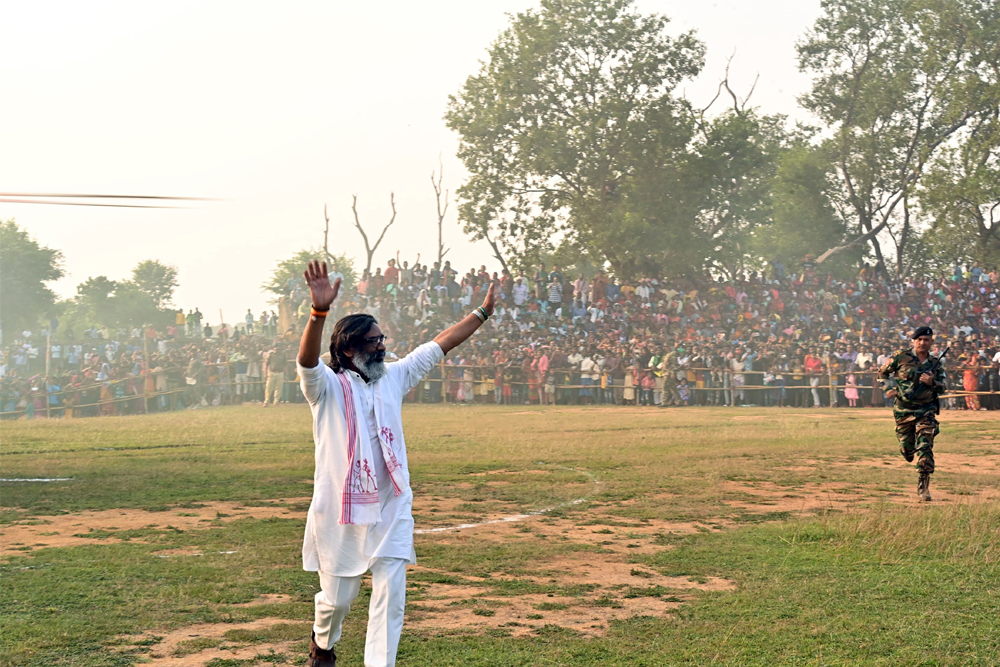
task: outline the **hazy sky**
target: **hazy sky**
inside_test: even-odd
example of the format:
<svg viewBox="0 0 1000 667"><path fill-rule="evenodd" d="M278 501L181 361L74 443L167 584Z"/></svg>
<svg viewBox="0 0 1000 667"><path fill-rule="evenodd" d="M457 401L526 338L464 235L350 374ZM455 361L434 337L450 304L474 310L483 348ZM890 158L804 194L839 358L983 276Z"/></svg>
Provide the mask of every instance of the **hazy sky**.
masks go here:
<svg viewBox="0 0 1000 667"><path fill-rule="evenodd" d="M264 307L270 296L259 289L276 263L302 248L322 244L324 202L331 217L331 250L347 252L364 267L364 248L350 216L351 194L357 194L362 222L371 230L388 222L390 190L395 192L398 216L374 259L379 267L399 249L408 261L436 257L436 220L430 175L443 155L445 186L454 191L464 176L455 154L457 140L442 121L448 97L477 69L488 47L513 13L537 5L527 1L480 2L454 1L359 3L327 2L28 2L0 0L0 192L66 192L203 196L223 199L184 211L0 204L0 219L13 218L43 244L63 250L67 275L53 287L65 297L91 275L124 280L138 260L157 259L180 269L175 305L188 309L198 306L215 323L222 308L229 322ZM810 82L796 67L794 45L819 15L819 0L722 0L705 3L638 0L639 9L671 16L673 34L694 28L709 50L703 75L681 87L691 101L707 103L714 94L728 57L736 51L730 76L738 90L748 90L758 72L761 78L752 99L765 110L808 120L795 101ZM447 257L460 271L482 263L495 270L487 244L472 244L462 235L453 204L446 222Z"/></svg>

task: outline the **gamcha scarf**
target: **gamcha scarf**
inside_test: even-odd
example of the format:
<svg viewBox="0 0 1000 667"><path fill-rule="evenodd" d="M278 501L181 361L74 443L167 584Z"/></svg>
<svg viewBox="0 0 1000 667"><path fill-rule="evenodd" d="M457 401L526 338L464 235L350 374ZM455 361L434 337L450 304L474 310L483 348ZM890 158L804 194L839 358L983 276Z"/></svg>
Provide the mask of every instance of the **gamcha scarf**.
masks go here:
<svg viewBox="0 0 1000 667"><path fill-rule="evenodd" d="M373 461L369 438L360 436L358 424L363 423L354 399L351 379L344 373L336 373L343 391L348 450L348 471L343 490L339 523L355 525L379 523L380 517L379 493L376 472L372 469ZM394 435L388 426L382 426L378 435L383 455L396 497L402 492L400 471L402 466L398 461L393 450ZM377 414L377 422L384 425L387 421ZM376 401L377 412L381 401Z"/></svg>

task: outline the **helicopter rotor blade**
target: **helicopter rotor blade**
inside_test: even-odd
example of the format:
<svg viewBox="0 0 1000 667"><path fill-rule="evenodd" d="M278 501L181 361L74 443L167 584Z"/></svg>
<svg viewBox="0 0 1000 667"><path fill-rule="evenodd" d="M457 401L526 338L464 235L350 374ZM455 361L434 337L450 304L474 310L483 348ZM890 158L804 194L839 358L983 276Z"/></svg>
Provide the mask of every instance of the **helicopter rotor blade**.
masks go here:
<svg viewBox="0 0 1000 667"><path fill-rule="evenodd" d="M128 199L151 200L169 200L192 201L216 201L218 199L197 197L167 196L131 195L103 194L60 194L38 193L12 193L0 192L0 197L21 197L44 198L67 198L86 199L90 198L105 199Z"/></svg>
<svg viewBox="0 0 1000 667"><path fill-rule="evenodd" d="M0 197L0 203L35 204L61 205L70 206L114 207L154 209L166 209L183 208L185 207L149 205L84 202L56 201L51 201L27 199L7 198Z"/></svg>

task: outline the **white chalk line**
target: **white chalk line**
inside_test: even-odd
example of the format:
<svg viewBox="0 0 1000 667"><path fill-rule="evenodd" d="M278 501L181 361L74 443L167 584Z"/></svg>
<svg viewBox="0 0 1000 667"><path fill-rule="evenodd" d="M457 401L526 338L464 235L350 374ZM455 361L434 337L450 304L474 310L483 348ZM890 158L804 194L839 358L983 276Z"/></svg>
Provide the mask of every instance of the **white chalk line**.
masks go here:
<svg viewBox="0 0 1000 667"><path fill-rule="evenodd" d="M159 558L187 557L199 557L205 555L204 553L193 553L191 554L154 554ZM237 553L237 551L220 551L215 553L226 555Z"/></svg>
<svg viewBox="0 0 1000 667"><path fill-rule="evenodd" d="M415 529L413 534L429 534L458 531L493 524L517 522L547 513L560 508L580 504L589 500L593 494L589 496L580 498L530 512L508 516L476 523L461 524L456 526L450 526L426 529ZM555 466L559 469L576 472L589 478L595 486L594 490L602 484L590 471L561 466ZM544 465L541 461L537 463Z"/></svg>
<svg viewBox="0 0 1000 667"><path fill-rule="evenodd" d="M69 481L74 478L0 478L0 483L34 482L46 482Z"/></svg>

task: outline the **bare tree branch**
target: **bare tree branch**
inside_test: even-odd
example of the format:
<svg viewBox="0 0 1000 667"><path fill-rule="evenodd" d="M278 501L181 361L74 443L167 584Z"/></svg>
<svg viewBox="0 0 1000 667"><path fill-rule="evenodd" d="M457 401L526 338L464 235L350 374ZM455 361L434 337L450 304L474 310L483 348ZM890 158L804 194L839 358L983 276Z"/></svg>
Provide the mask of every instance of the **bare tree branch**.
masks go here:
<svg viewBox="0 0 1000 667"><path fill-rule="evenodd" d="M485 238L490 245L493 250L495 258L500 262L501 266L504 271L509 271L507 264L497 244L494 240L490 238L490 237L487 231L484 235Z"/></svg>
<svg viewBox="0 0 1000 667"><path fill-rule="evenodd" d="M438 222L438 263L441 264L444 256L451 248L445 249L443 242L443 223L449 204L448 198L449 192L447 189L442 190L443 174L443 162L439 153L439 172L435 181L435 174L432 170L431 181L436 197ZM444 203L442 207L442 192L444 197Z"/></svg>
<svg viewBox="0 0 1000 667"><path fill-rule="evenodd" d="M325 226L323 248L324 254L324 258L327 262L331 262L331 257L328 248L329 218L327 214L327 206L328 205L324 204L324 212Z"/></svg>
<svg viewBox="0 0 1000 667"><path fill-rule="evenodd" d="M394 202L394 193L390 193L390 202L392 213L390 220L384 228L373 246L369 244L369 239L360 222L356 206L357 200L357 195L352 195L352 209L354 216L355 225L362 236L364 243L367 257L366 266L366 271L371 272L371 267L373 256L384 237L386 232L394 222L396 217L396 210Z"/></svg>

